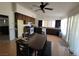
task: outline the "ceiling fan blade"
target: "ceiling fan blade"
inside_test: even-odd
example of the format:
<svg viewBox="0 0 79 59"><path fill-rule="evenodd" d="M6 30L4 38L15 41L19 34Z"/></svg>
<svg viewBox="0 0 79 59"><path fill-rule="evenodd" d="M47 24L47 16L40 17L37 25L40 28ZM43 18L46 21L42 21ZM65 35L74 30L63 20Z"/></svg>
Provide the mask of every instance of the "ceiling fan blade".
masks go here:
<svg viewBox="0 0 79 59"><path fill-rule="evenodd" d="M53 8L44 8L48 10L53 10Z"/></svg>
<svg viewBox="0 0 79 59"><path fill-rule="evenodd" d="M48 5L50 3L45 3L44 7Z"/></svg>
<svg viewBox="0 0 79 59"><path fill-rule="evenodd" d="M43 13L45 13L45 11L46 10L42 9Z"/></svg>
<svg viewBox="0 0 79 59"><path fill-rule="evenodd" d="M43 4L45 3L41 2L42 5L45 5Z"/></svg>

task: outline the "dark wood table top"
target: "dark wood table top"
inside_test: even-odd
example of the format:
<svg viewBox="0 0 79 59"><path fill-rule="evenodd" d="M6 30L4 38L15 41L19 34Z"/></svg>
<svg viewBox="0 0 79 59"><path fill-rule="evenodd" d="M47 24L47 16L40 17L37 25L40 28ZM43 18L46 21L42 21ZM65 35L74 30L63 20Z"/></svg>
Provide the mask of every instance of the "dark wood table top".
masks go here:
<svg viewBox="0 0 79 59"><path fill-rule="evenodd" d="M46 35L42 34L36 34L31 38L30 39L28 43L28 46L34 49L36 49L38 50L42 49L47 39Z"/></svg>
<svg viewBox="0 0 79 59"><path fill-rule="evenodd" d="M29 38L29 40L25 41L24 44L28 44L28 47L32 47L30 48L38 50L42 49L47 39L47 36L43 34L39 34L35 33L34 35Z"/></svg>

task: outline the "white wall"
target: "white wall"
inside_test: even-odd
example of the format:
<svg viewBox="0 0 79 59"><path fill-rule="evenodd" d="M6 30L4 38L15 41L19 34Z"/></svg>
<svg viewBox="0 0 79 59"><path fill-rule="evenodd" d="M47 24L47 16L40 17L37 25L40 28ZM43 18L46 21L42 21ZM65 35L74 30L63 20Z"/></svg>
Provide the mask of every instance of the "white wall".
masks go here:
<svg viewBox="0 0 79 59"><path fill-rule="evenodd" d="M9 30L10 40L16 39L15 38L14 25L14 13L12 9L12 3L8 2L1 2L0 5L0 14L5 15L7 15L9 18Z"/></svg>
<svg viewBox="0 0 79 59"><path fill-rule="evenodd" d="M65 18L61 20L61 28L62 38L65 39L66 35L66 30L67 32L66 28L67 30L67 18Z"/></svg>
<svg viewBox="0 0 79 59"><path fill-rule="evenodd" d="M16 4L16 12L18 12L25 15L35 18L36 18L36 14L30 11L29 9L25 8L21 5L17 3Z"/></svg>
<svg viewBox="0 0 79 59"><path fill-rule="evenodd" d="M12 10L12 3L6 2L0 2L0 11L5 12L11 12Z"/></svg>
<svg viewBox="0 0 79 59"><path fill-rule="evenodd" d="M35 19L35 26L39 27L38 26L38 21L39 20Z"/></svg>

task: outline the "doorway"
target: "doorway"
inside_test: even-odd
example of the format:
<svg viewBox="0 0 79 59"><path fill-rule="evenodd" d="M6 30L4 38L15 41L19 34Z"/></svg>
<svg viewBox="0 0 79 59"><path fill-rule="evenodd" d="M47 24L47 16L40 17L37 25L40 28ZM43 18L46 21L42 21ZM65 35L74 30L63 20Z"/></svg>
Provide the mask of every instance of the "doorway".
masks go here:
<svg viewBox="0 0 79 59"><path fill-rule="evenodd" d="M0 15L0 40L3 41L1 40L5 41L3 40L9 40L9 20L8 16L4 15Z"/></svg>

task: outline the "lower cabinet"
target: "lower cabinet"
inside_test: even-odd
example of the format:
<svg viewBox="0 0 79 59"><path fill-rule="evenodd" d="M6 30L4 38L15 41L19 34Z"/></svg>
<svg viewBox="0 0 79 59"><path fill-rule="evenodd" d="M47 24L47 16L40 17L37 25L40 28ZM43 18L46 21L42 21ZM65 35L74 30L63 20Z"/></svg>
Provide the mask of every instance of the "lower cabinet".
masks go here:
<svg viewBox="0 0 79 59"><path fill-rule="evenodd" d="M59 35L61 31L60 29L56 29L50 28L46 28L46 32L47 34L59 36Z"/></svg>

